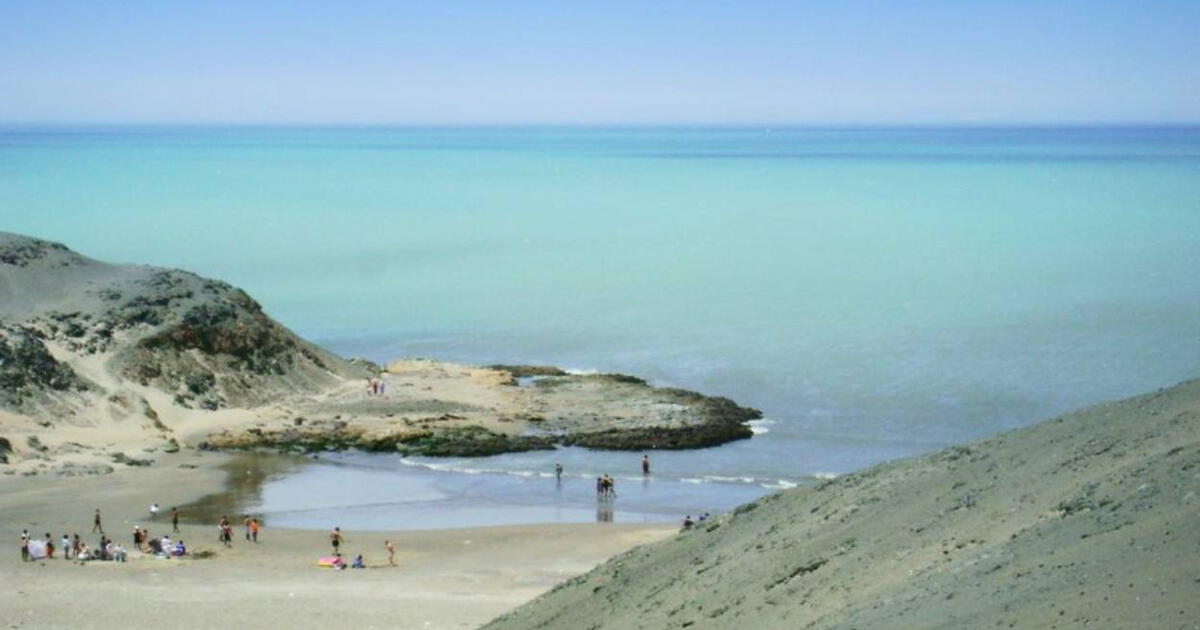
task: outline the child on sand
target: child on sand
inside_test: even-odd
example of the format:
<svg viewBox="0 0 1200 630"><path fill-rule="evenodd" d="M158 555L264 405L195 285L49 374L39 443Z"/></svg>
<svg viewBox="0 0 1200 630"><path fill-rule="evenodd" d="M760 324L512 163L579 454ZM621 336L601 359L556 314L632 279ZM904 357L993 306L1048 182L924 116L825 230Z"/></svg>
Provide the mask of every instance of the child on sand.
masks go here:
<svg viewBox="0 0 1200 630"><path fill-rule="evenodd" d="M385 540L385 547L388 552L388 561L389 565L394 567L397 566L394 559L395 549L393 544L389 540Z"/></svg>

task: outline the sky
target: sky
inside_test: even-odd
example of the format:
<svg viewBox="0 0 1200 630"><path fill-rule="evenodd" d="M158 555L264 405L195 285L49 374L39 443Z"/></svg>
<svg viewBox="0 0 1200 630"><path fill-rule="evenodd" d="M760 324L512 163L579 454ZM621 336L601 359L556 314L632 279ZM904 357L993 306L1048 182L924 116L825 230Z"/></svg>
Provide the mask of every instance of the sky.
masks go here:
<svg viewBox="0 0 1200 630"><path fill-rule="evenodd" d="M574 2L570 0L393 2L211 0L207 2L0 0L0 122L460 124L782 124L1195 123L1200 119L1200 1L876 1L776 2L683 0Z"/></svg>

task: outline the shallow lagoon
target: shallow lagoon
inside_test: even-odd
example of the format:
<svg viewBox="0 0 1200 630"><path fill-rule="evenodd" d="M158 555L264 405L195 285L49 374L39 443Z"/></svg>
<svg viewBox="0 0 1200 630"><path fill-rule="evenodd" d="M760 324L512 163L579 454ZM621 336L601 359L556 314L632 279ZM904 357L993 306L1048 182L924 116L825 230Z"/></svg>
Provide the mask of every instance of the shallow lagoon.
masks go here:
<svg viewBox="0 0 1200 630"><path fill-rule="evenodd" d="M624 453L619 458L627 460L628 474L610 473L615 478L616 498L598 501L595 490L595 472L567 469L561 479L554 477L553 466L539 471L502 470L504 456L470 459L402 459L397 455L350 453L324 453L317 457L238 452L225 467L229 475L226 489L183 509L188 521L214 523L223 515L255 514L270 526L315 529L337 526L353 530L405 530L541 523L615 522L620 523L673 523L690 514L720 513L770 492L771 488L745 480L720 480L689 478L655 472L645 477L636 471L640 456ZM581 453L559 452L565 462L588 458Z"/></svg>

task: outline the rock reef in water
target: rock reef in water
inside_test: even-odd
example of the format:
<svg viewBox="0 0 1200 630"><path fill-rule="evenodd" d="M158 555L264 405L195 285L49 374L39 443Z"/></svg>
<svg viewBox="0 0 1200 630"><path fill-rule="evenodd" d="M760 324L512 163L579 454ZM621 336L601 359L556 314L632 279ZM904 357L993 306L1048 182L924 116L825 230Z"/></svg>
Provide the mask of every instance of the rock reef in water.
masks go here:
<svg viewBox="0 0 1200 630"><path fill-rule="evenodd" d="M190 446L308 451L351 448L429 455L477 456L566 445L605 449L700 448L751 436L747 421L762 415L727 400L676 389L654 388L638 377L616 374L575 375L551 366L468 366L424 360L397 361L384 368L362 360L346 360L306 341L271 319L248 294L230 285L187 272L139 265L115 265L89 259L51 241L0 232L0 430L42 438L45 450L12 449L8 459L50 461L87 451L86 438L63 438L59 426L94 429L97 444L169 452ZM97 462L138 465L151 459L105 457L97 450ZM382 381L385 392L368 395L365 384L370 377ZM73 461L77 469L93 463Z"/></svg>
<svg viewBox="0 0 1200 630"><path fill-rule="evenodd" d="M397 399L355 398L306 406L303 417L286 422L215 434L206 441L210 448L263 448L299 452L352 449L432 456L475 456L554 448L557 444L614 450L639 450L701 448L752 436L748 421L762 416L757 410L741 407L729 400L671 388L655 388L641 381L613 375L560 375L546 377L529 386L518 385L509 369L485 368L417 360L393 362L380 379L402 392ZM403 392L415 392L414 398L403 398Z"/></svg>

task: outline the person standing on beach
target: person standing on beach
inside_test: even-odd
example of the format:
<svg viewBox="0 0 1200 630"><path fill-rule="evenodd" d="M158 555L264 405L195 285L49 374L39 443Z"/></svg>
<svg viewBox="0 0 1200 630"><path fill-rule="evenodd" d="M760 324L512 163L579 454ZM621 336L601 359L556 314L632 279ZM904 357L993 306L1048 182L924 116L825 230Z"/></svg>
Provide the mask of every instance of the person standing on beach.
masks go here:
<svg viewBox="0 0 1200 630"><path fill-rule="evenodd" d="M393 544L389 540L385 540L385 547L388 552L388 561L389 565L394 567L397 566L394 559L395 549Z"/></svg>
<svg viewBox="0 0 1200 630"><path fill-rule="evenodd" d="M22 561L29 561L29 548L30 536L27 529L24 529L21 535L21 555Z"/></svg>
<svg viewBox="0 0 1200 630"><path fill-rule="evenodd" d="M220 541L227 547L232 547L232 529L227 516L222 516L218 524L219 536Z"/></svg>
<svg viewBox="0 0 1200 630"><path fill-rule="evenodd" d="M173 533L178 533L179 531L178 525L179 519L179 513L177 507L172 507L171 512L172 523Z"/></svg>
<svg viewBox="0 0 1200 630"><path fill-rule="evenodd" d="M329 534L330 540L334 555L340 557L340 553L339 549L340 545L344 540L339 527L335 527Z"/></svg>
<svg viewBox="0 0 1200 630"><path fill-rule="evenodd" d="M257 544L257 539L260 528L260 521L256 518L252 518L250 522L251 541Z"/></svg>
<svg viewBox="0 0 1200 630"><path fill-rule="evenodd" d="M641 462L642 471L643 475L650 475L650 462L647 455L643 455Z"/></svg>
<svg viewBox="0 0 1200 630"><path fill-rule="evenodd" d="M251 541L251 518L247 515L243 515L244 517L243 521L245 541Z"/></svg>
<svg viewBox="0 0 1200 630"><path fill-rule="evenodd" d="M61 538L61 544L63 555L64 560L69 560L71 556L71 544L70 539L68 535L64 533Z"/></svg>
<svg viewBox="0 0 1200 630"><path fill-rule="evenodd" d="M151 520L156 520L160 510L158 503L153 503L149 509L149 515Z"/></svg>
<svg viewBox="0 0 1200 630"><path fill-rule="evenodd" d="M94 523L92 533L96 533L98 532L102 534L104 533L101 522L101 513L99 508L96 508L94 515Z"/></svg>

